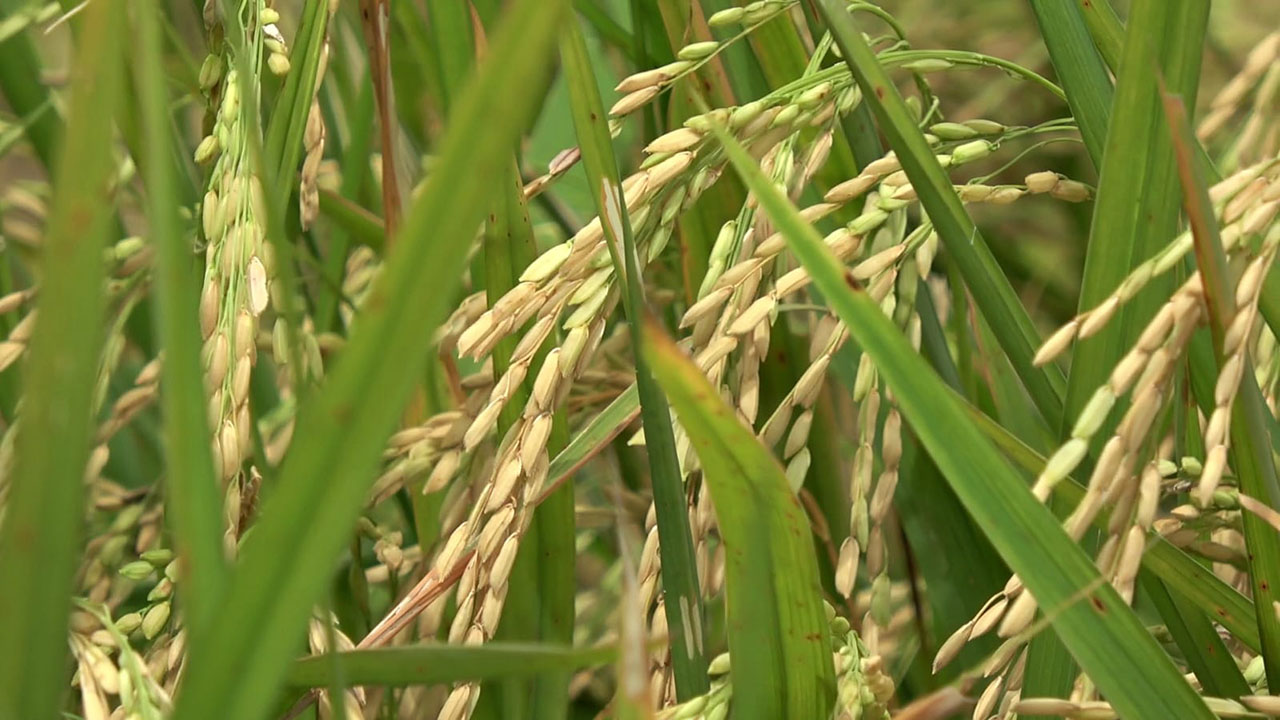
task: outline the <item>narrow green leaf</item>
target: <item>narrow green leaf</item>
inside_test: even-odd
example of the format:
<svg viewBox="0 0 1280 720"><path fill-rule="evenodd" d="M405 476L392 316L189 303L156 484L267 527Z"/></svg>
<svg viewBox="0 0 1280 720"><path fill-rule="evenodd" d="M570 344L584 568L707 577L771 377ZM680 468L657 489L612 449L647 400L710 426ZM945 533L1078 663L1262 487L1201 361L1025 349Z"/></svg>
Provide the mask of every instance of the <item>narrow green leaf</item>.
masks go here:
<svg viewBox="0 0 1280 720"><path fill-rule="evenodd" d="M572 440L550 461L548 473L548 485L554 486L584 465L595 455L609 445L618 434L639 415L639 399L637 386L632 384L607 406L592 418L586 426L576 432Z"/></svg>
<svg viewBox="0 0 1280 720"><path fill-rule="evenodd" d="M321 189L319 195L320 202L319 207L321 213L350 235L356 242L381 252L385 242L385 228L382 219L370 211L358 205L353 201L329 189Z"/></svg>
<svg viewBox="0 0 1280 720"><path fill-rule="evenodd" d="M824 245L815 230L801 219L794 206L772 186L741 147L722 128L718 134L728 155L816 284L863 350L869 354L896 398L903 415L961 500L997 550L1038 601L1057 634L1121 716L1128 718L1214 717L1112 587L1101 579L1092 562L1067 536L1049 510L1035 500L1020 477L970 422L968 415L884 315L877 304L846 281L846 270Z"/></svg>
<svg viewBox="0 0 1280 720"><path fill-rule="evenodd" d="M324 387L304 402L293 443L258 522L242 548L240 563L223 598L219 624L195 639L182 691L176 701L175 715L183 718L262 717L268 710L313 603L322 592L335 559L344 546L378 466L381 449L428 358L432 335L420 330L443 321L451 295L447 287L461 276L469 243L481 221L492 187L535 103L534 90L510 67L536 68L547 59L565 2L526 0L514 4L492 42L488 58L458 102L432 175L408 215L382 273L366 301L361 321ZM431 268L439 282L422 282L422 268Z"/></svg>
<svg viewBox="0 0 1280 720"><path fill-rule="evenodd" d="M223 553L221 503L209 442L197 305L199 280L193 271L189 241L182 229L175 190L173 156L176 139L173 135L161 53L160 17L153 3L141 3L137 6L135 31L139 49L134 66L145 154L141 164L147 195L150 238L156 249L155 281L159 329L164 350L162 408L165 420L166 506L184 568L182 600L186 608L188 627L200 627L213 613L213 601L223 593L229 573Z"/></svg>
<svg viewBox="0 0 1280 720"><path fill-rule="evenodd" d="M1166 626L1181 650L1189 668L1195 675L1207 695L1237 698L1242 695L1250 694L1251 690L1235 661L1216 629L1206 615L1186 599L1176 596L1161 580L1145 568L1139 575L1145 597L1149 599L1166 622Z"/></svg>
<svg viewBox="0 0 1280 720"><path fill-rule="evenodd" d="M829 713L834 692L834 675L829 634L821 602L821 588L808 520L776 459L738 418L683 351L682 352L651 317L645 321L643 350L701 460L706 485L710 490L725 551L729 641L735 718L823 718Z"/></svg>
<svg viewBox="0 0 1280 720"><path fill-rule="evenodd" d="M1096 168L1102 168L1102 156L1113 93L1113 88L1107 67L1091 39L1080 10L1073 0L1030 0L1040 31L1066 95L1071 112L1077 122L1085 145Z"/></svg>
<svg viewBox="0 0 1280 720"><path fill-rule="evenodd" d="M442 99L441 76L437 52L439 45L434 40L421 3L392 2L390 6L391 14L390 55L397 114L401 127L416 147L423 147L438 140L435 120L447 114L448 108ZM437 116L431 118L428 111Z"/></svg>
<svg viewBox="0 0 1280 720"><path fill-rule="evenodd" d="M113 171L113 118L124 88L121 70L124 8L117 2L106 0L88 5L82 18L72 82L70 122L63 139L43 247L40 316L30 343L25 368L25 396L17 433L12 483L0 536L0 573L6 589L0 595L0 717L11 718L55 717L59 699L66 690L66 627L82 535L83 478L91 440L91 409L97 376L104 306L102 250L111 226L112 211L107 186ZM5 76L22 68L6 66Z"/></svg>
<svg viewBox="0 0 1280 720"><path fill-rule="evenodd" d="M1245 646L1257 653L1262 645L1252 601L1222 581L1208 568L1168 542L1162 539L1149 546L1143 557L1143 567L1151 570L1174 591L1190 601L1215 622L1220 624Z"/></svg>
<svg viewBox="0 0 1280 720"><path fill-rule="evenodd" d="M550 672L563 672L607 664L617 656L617 649L613 646L586 648L567 648L528 644L490 643L482 646L422 645L351 651L296 660L288 673L287 684L297 687L326 687L339 671L344 682L350 685L421 685L528 677Z"/></svg>
<svg viewBox="0 0 1280 720"><path fill-rule="evenodd" d="M1095 44L1108 67L1114 71L1118 70L1121 60L1125 34L1125 29L1109 0L1074 0L1079 8Z"/></svg>
<svg viewBox="0 0 1280 720"><path fill-rule="evenodd" d="M51 103L51 95L47 87L40 81L42 66L34 44L27 33L21 32L0 41L0 90L12 110L19 116L36 118L25 131L40 161L48 171L52 172L58 159L57 153L64 126L62 118ZM51 111L34 115L40 108L51 107Z"/></svg>
<svg viewBox="0 0 1280 720"><path fill-rule="evenodd" d="M466 76L474 63L474 44L472 34L472 21L468 4L449 0L427 0L426 7L434 42L434 55L440 76L439 85L441 92L440 105L446 111L450 111L456 102Z"/></svg>
<svg viewBox="0 0 1280 720"><path fill-rule="evenodd" d="M704 617L684 487L666 398L651 376L642 352L635 357L637 385L649 462L660 543L664 606L670 632L672 666L678 698L683 701L705 693L709 688L703 630ZM576 22L568 23L561 36L560 50L583 162L614 265L616 278L623 284L623 302L633 348L643 348L639 321L646 307L641 270L599 92L582 32Z"/></svg>
<svg viewBox="0 0 1280 720"><path fill-rule="evenodd" d="M290 52L290 70L270 118L266 134L264 164L274 172L279 181L272 190L273 201L281 214L296 185L294 179L313 97L318 69L328 27L330 0L317 0L304 3L299 31Z"/></svg>
<svg viewBox="0 0 1280 720"><path fill-rule="evenodd" d="M904 437L900 482L894 498L894 507L914 555L914 563L924 584L930 617L921 619L922 626L933 633L920 639L922 655L931 660L942 642L963 624L972 620L974 608L979 608L1006 583L1010 572L981 531L974 523L930 458L909 437ZM949 682L963 668L972 666L996 648L994 638L974 638L959 655L932 679L936 682Z"/></svg>

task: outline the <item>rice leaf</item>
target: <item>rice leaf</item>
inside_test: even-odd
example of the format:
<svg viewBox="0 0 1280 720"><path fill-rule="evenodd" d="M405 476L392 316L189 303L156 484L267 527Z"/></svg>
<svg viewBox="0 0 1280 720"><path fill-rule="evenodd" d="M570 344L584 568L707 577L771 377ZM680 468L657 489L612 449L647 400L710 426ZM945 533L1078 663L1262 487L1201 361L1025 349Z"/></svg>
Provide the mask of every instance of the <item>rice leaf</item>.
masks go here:
<svg viewBox="0 0 1280 720"><path fill-rule="evenodd" d="M586 426L576 431L571 441L550 461L548 473L548 486L554 486L585 465L589 460L606 447L639 415L639 398L637 385L632 384L607 406L590 420Z"/></svg>
<svg viewBox="0 0 1280 720"><path fill-rule="evenodd" d="M1058 0L1029 0L1040 31L1066 95L1072 116L1076 119L1086 148L1095 167L1102 168L1102 159L1114 91L1107 67L1091 39L1080 9L1075 3Z"/></svg>
<svg viewBox="0 0 1280 720"><path fill-rule="evenodd" d="M40 79L41 62L30 36L25 32L18 32L0 41L0 90L11 109L19 116L32 119L30 126L26 128L26 136L30 141L40 161L49 172L54 171L58 159L58 149L65 128L63 119L51 102L52 97L48 89Z"/></svg>
<svg viewBox="0 0 1280 720"><path fill-rule="evenodd" d="M1215 627L1205 614L1186 599L1177 595L1149 570L1144 569L1139 576L1145 595L1156 608L1191 670L1199 681L1205 693L1217 697L1235 697L1250 694L1251 690Z"/></svg>
<svg viewBox="0 0 1280 720"><path fill-rule="evenodd" d="M1074 0L1078 6L1095 45L1109 68L1113 71L1117 71L1120 65L1123 52L1125 29L1109 0Z"/></svg>
<svg viewBox="0 0 1280 720"><path fill-rule="evenodd" d="M709 687L704 634L704 615L684 488L667 401L648 370L648 358L641 352L635 358L637 386L651 475L660 546L665 611L670 629L671 659L678 698L683 701L706 692ZM633 348L644 348L639 319L647 308L640 265L605 118L606 116L581 30L576 23L569 23L562 33L560 47L562 65L569 88L575 126L590 186L597 189L593 196L616 273L623 281L623 301Z"/></svg>
<svg viewBox="0 0 1280 720"><path fill-rule="evenodd" d="M726 556L727 631L731 660L735 718L825 718L833 702L834 680L830 639L821 602L821 589L808 521L776 459L740 420L683 352L651 318L645 321L643 350L697 452L714 505Z"/></svg>

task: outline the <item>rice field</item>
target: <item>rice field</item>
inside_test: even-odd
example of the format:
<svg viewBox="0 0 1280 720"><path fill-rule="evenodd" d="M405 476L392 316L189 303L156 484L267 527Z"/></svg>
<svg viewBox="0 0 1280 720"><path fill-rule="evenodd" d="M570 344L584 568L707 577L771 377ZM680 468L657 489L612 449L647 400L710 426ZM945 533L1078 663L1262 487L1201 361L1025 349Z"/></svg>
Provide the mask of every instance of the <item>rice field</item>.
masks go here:
<svg viewBox="0 0 1280 720"><path fill-rule="evenodd" d="M930 720L1280 717L1280 451L1280 10L1205 0L884 0L206 0L202 2L11 2L0 17L0 720L320 719Z"/></svg>

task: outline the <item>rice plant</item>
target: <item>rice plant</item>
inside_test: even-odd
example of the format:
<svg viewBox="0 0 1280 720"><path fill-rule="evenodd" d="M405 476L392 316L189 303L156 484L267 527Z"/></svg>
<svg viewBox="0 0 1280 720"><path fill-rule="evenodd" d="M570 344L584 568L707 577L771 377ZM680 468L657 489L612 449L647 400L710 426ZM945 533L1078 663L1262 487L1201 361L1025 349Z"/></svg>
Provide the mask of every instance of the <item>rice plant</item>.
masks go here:
<svg viewBox="0 0 1280 720"><path fill-rule="evenodd" d="M207 0L203 3L94 0L84 3L8 3L0 32L0 719L426 718L889 719L1280 717L1280 477L1280 35L1277 10L1186 0L1079 1L649 0Z"/></svg>

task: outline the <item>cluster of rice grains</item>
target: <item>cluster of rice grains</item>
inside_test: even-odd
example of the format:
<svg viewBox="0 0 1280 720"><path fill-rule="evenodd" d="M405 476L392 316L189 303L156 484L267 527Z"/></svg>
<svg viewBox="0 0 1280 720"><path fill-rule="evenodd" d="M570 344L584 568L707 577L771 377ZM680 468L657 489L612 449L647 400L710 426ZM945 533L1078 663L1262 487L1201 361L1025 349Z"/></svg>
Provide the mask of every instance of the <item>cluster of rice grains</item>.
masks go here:
<svg viewBox="0 0 1280 720"><path fill-rule="evenodd" d="M1215 572L1237 589L1248 592L1248 577L1237 565L1245 547L1239 521L1240 506L1258 507L1232 485L1228 457L1232 406L1245 370L1253 366L1272 414L1276 411L1275 337L1258 320L1261 286L1280 246L1280 164L1273 160L1243 169L1210 189L1225 252L1237 278L1233 288L1236 311L1225 328L1222 365L1214 387L1211 412L1198 416L1205 456L1174 458L1175 439L1158 419L1181 406L1174 385L1193 333L1209 321L1205 292L1199 272L1192 272L1157 311L1105 383L1094 392L1074 422L1070 438L1050 456L1032 490L1041 502L1084 461L1090 446L1122 400L1129 401L1088 475L1086 492L1063 523L1068 534L1077 541L1096 523L1106 534L1095 561L1100 571L1127 602L1132 602L1138 568L1153 531L1186 550L1214 561ZM940 648L934 668L947 664L968 641L994 630L1005 642L982 669L987 676L997 676L979 700L974 718L1010 712L1038 712L1042 706L1071 717L1102 704L1088 678L1081 674L1069 700L1018 699L1028 631L1036 614L1036 601L1015 576ZM1093 336L1154 278L1174 271L1193 250L1193 238L1188 230L1136 268L1099 305L1076 316L1045 341L1034 362L1047 364L1063 353L1075 339ZM1196 504L1179 505L1165 517L1157 517L1164 496L1189 491Z"/></svg>
<svg viewBox="0 0 1280 720"><path fill-rule="evenodd" d="M256 468L243 468L252 455L252 421L248 406L249 382L259 343L259 321L270 304L280 307L271 282L274 260L271 246L265 242L265 197L251 148L259 125L245 111L259 108L260 73L288 74L289 62L276 11L258 0L247 0L239 6L236 27L223 26L216 2L207 3L204 16L212 50L200 69L199 82L209 101L208 132L196 148L194 161L209 168L207 190L198 209L199 238L206 260L199 309L213 460L225 492L225 548L232 555L249 518L259 478ZM85 478L95 510L115 513L108 527L89 541L81 580L82 596L91 602L73 615L69 642L77 664L76 682L84 718L153 717L171 709L171 697L182 674L186 633L171 601L180 577L178 564L164 544L161 498L141 490L129 489L100 476L108 458L108 442L158 398L161 357L145 364L130 386L114 398L99 427ZM112 270L107 289L114 300L95 402L100 407L107 401L109 380L124 348L123 324L145 291L150 250L141 238L126 238L107 250L105 261ZM314 218L315 167L323 150L323 126L314 107L304 140L306 154L302 176L302 216ZM21 358L36 315L32 310L0 345L0 366ZM309 632L313 651L324 651L332 636L340 646L352 645L331 618L327 626L318 614ZM105 608L120 604L139 584L151 586L141 607L113 619ZM7 312L23 307L39 292L34 288L0 298L0 307ZM321 370L314 337L306 336L305 371L315 377ZM12 425L0 447L0 463L5 481L12 458ZM361 693L348 692L346 717L360 717ZM282 387L288 388L288 368L279 349ZM328 717L329 700L325 692L320 699ZM272 345L280 346L279 320Z"/></svg>
<svg viewBox="0 0 1280 720"><path fill-rule="evenodd" d="M95 417L107 400L111 375L117 370L125 347L121 331L146 291L151 251L140 237L127 237L104 251L104 261L109 269L106 291L109 309L106 321L109 331L100 361L93 399ZM128 493L117 484L99 476L109 457L107 442L158 396L158 361L153 360L137 377L134 386L112 400L111 412L102 422L95 437L95 444L84 477L96 506L114 506ZM17 290L0 297L0 310L7 313L29 308L13 326L6 338L0 341L0 372L25 358L27 345L38 318L38 310L33 306L39 295L39 286ZM0 439L0 519L2 519L13 459L13 445L21 419L20 415L6 427Z"/></svg>
<svg viewBox="0 0 1280 720"><path fill-rule="evenodd" d="M270 278L275 256L266 240L267 213L264 186L251 152L258 126L247 114L260 106L260 73L268 69L283 74L289 68L281 36L275 24L278 14L256 0L250 0L241 7L240 28L224 27L213 3L205 9L213 50L201 70L201 84L209 94L213 128L196 149L195 161L210 166L209 184L200 208L206 261L199 311L208 394L208 422L211 429L214 463L226 491L225 513L227 549L233 553L241 529L245 477L240 470L252 453L252 423L248 402L251 373L256 360L259 319L270 304ZM223 39L225 33L242 31L243 37Z"/></svg>
<svg viewBox="0 0 1280 720"><path fill-rule="evenodd" d="M479 373L458 379L459 407L396 434L387 455L392 460L375 493L381 498L415 475L425 475L424 492L446 492L441 516L447 536L430 567L441 577L465 562L455 595L456 611L447 633L450 643L482 643L491 639L501 615L512 563L548 477L547 443L554 410L565 403L575 384L589 379L603 344L623 342L623 332L606 337L619 292L598 217L564 242L547 250L521 274L517 285L486 309L483 293L467 298L440 332L441 352L483 361ZM707 276L680 320L685 348L768 446L779 450L794 490L799 490L811 461L807 443L815 406L830 364L849 334L833 316L821 310L810 321L810 366L760 424L760 370L773 326L794 301L798 311L810 278L785 252L785 242L749 197L736 217L723 225L712 247ZM712 125L724 125L753 153L778 186L796 200L825 165L838 121L861 100L849 76L821 70L831 41L824 38L802 78L758 100L697 115L649 144L639 170L622 184L642 261L655 262L673 233L675 221L721 175L726 159L709 135ZM842 214L850 219L826 237L827 244L918 347L921 333L914 298L929 274L939 241L927 222L908 230L908 212L917 197L892 153L845 181L831 184L820 202L801 211L811 223ZM889 583L885 529L901 456L900 417L866 356L859 368L854 399L859 409L858 449L850 479L852 536L838 550L837 587L861 612L860 661L878 667L881 634L910 621L902 592ZM975 120L932 123L929 137L943 166L954 169L989 156L1005 141L1040 130ZM626 95L611 108L615 123L712 58L722 44L705 41L683 48L675 64L627 77L617 88ZM1077 202L1089 198L1089 187L1051 172L1028 175L1024 185L987 185L979 178L955 187L968 203L1006 204L1033 193ZM724 564L708 493L697 490L689 504L701 589L708 597L721 592ZM652 637L664 637L668 631L659 584L660 559L654 509L650 506L638 572L639 590ZM749 30L791 4L766 1L712 16L712 25L742 24ZM674 703L674 688L664 650L654 652L651 695L663 705ZM439 716L451 720L467 716L479 697L478 685L460 685L451 692ZM488 353L507 337L518 337L506 371L495 379ZM576 160L576 153L564 153L525 192L540 192ZM687 480L699 470L688 440L677 426L677 451ZM519 398L524 405L503 436L493 438L500 414ZM443 598L426 612L419 630L430 633L444 611ZM855 593L855 580L864 555L870 592ZM527 396L517 390L531 379ZM630 441L643 443L642 430Z"/></svg>
<svg viewBox="0 0 1280 720"><path fill-rule="evenodd" d="M152 584L143 605L113 621L94 605L72 614L68 639L77 671L74 681L84 717L104 720L116 712L144 716L168 709L176 678L170 672L181 661L182 637L168 634L177 567L171 552L161 547L162 505L144 489L130 488L104 476L111 440L159 397L160 357L146 362L118 394L111 395L112 381L126 354L124 327L148 289L151 250L141 237L126 237L105 250L103 260L109 271L105 289L108 300L105 335L92 402L92 416L100 418L83 476L91 511L110 518L106 526L86 543L76 594L90 603L119 603L141 579ZM0 341L0 368L21 361L38 315L33 307L16 323L5 341ZM21 419L21 413L0 437L0 521L13 465L14 442ZM0 308L9 313L26 307L39 297L38 285L0 297ZM126 636L134 633L150 644L145 654L135 650Z"/></svg>
<svg viewBox="0 0 1280 720"><path fill-rule="evenodd" d="M1226 139L1227 147L1218 166L1225 171L1232 171L1245 165L1275 157L1280 150L1280 125L1275 108L1280 92L1280 32L1273 32L1255 46L1246 59L1240 71L1213 99L1210 110L1197 129L1197 135L1204 142L1217 142L1229 128L1237 130ZM1237 129L1232 126L1238 116L1243 116L1243 122ZM1245 112L1241 113L1251 94L1253 99Z"/></svg>

